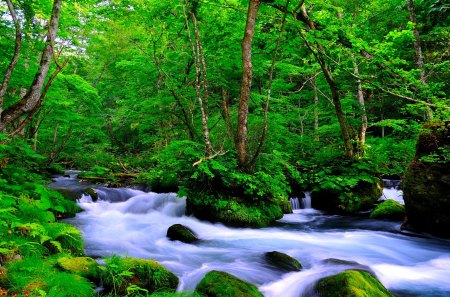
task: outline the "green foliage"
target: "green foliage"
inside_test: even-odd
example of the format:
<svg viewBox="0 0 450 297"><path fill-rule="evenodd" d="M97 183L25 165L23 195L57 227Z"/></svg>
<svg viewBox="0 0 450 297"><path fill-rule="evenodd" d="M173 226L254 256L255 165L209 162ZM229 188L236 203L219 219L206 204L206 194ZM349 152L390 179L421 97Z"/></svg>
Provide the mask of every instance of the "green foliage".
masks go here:
<svg viewBox="0 0 450 297"><path fill-rule="evenodd" d="M156 291L174 292L178 285L178 278L164 267L153 260L149 260L130 258L121 258L117 256L113 256L110 258L105 259L106 265L99 268L102 270L102 280L106 290L110 292L114 295L129 296L140 296L147 293L152 293Z"/></svg>
<svg viewBox="0 0 450 297"><path fill-rule="evenodd" d="M113 176L111 174L111 169L105 167L99 166L94 166L88 171L79 173L78 176L80 178L113 178Z"/></svg>
<svg viewBox="0 0 450 297"><path fill-rule="evenodd" d="M66 272L62 272L54 268L54 263L50 260L43 260L38 257L29 257L19 261L11 262L8 266L8 289L12 292L17 292L27 296L39 296L58 297L56 296L73 297L77 296L84 297L89 297L94 295L93 286L87 280L76 275L70 274Z"/></svg>

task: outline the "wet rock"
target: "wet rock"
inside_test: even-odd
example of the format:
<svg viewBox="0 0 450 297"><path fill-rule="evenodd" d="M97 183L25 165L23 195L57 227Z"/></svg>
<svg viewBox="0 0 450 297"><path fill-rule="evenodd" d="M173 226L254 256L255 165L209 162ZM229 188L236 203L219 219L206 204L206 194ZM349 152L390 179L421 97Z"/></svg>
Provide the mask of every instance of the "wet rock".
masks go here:
<svg viewBox="0 0 450 297"><path fill-rule="evenodd" d="M330 258L323 260L322 263L335 266L345 266L352 270L363 271L367 272L375 276L374 272L369 266L363 265L355 261L344 260L340 259L333 258Z"/></svg>
<svg viewBox="0 0 450 297"><path fill-rule="evenodd" d="M312 207L316 209L334 212L354 213L358 211L371 209L382 194L381 179L379 183L359 182L351 191L343 193L336 191L328 190L314 191L311 193L312 203Z"/></svg>
<svg viewBox="0 0 450 297"><path fill-rule="evenodd" d="M198 239L194 232L192 230L185 226L180 224L175 224L171 226L170 226L167 231L167 237L172 240L177 240L186 243L191 243L197 241Z"/></svg>
<svg viewBox="0 0 450 297"><path fill-rule="evenodd" d="M257 287L238 278L232 275L225 272L217 271L209 271L197 286L195 292L202 296L209 297L229 297L233 296L238 297L263 297L263 295L258 291Z"/></svg>
<svg viewBox="0 0 450 297"><path fill-rule="evenodd" d="M99 194L92 188L88 188L85 192L85 194L89 195L92 199L92 201L96 202L98 200L99 196Z"/></svg>
<svg viewBox="0 0 450 297"><path fill-rule="evenodd" d="M416 154L413 162L409 164L407 171L404 177L403 189L407 221L405 226L409 226L416 231L430 233L439 236L450 237L450 217L447 212L450 208L450 121L443 123L436 123L425 125L419 136L416 147Z"/></svg>
<svg viewBox="0 0 450 297"><path fill-rule="evenodd" d="M61 258L57 260L57 265L61 270L84 277L96 283L100 283L100 271L99 264L93 259L89 257L82 257L70 258L64 257L66 258Z"/></svg>
<svg viewBox="0 0 450 297"><path fill-rule="evenodd" d="M375 297L394 297L394 295L387 290L374 276L366 272L362 271L348 270L335 275L320 279L314 287L315 295L322 297L368 297L366 296Z"/></svg>
<svg viewBox="0 0 450 297"><path fill-rule="evenodd" d="M371 212L370 217L370 218L377 219L386 219L403 221L405 217L405 207L394 200L388 199L381 203Z"/></svg>
<svg viewBox="0 0 450 297"><path fill-rule="evenodd" d="M299 271L302 269L302 265L294 258L286 254L280 252L274 251L270 252L265 253L265 258L268 263L273 266L285 271Z"/></svg>
<svg viewBox="0 0 450 297"><path fill-rule="evenodd" d="M133 285L137 286L148 291L150 295L154 292L175 292L179 282L178 277L156 261L136 258L125 258L113 257L113 262L105 266L105 271L102 276L103 284L106 292L113 292L119 296L123 296L127 295L127 288ZM117 279L120 279L120 283L118 283ZM129 272L124 275L123 272Z"/></svg>
<svg viewBox="0 0 450 297"><path fill-rule="evenodd" d="M245 227L266 227L272 224L277 220L283 217L284 212L291 211L289 206L287 206L288 200L280 197L279 201L272 199L268 199L264 201L250 201L237 197L213 197L208 195L204 196L200 193L196 196L187 196L186 215L193 215L199 219L214 222L220 222L228 226ZM280 202L284 199L287 203ZM209 203L214 200L216 203Z"/></svg>

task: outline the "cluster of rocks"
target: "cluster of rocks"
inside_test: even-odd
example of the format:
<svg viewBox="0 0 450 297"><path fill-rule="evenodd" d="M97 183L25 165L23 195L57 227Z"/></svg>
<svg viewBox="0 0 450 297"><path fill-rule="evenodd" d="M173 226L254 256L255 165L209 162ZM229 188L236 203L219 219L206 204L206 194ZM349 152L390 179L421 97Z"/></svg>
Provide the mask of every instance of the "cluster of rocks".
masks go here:
<svg viewBox="0 0 450 297"><path fill-rule="evenodd" d="M323 263L333 265L346 266L349 268L340 273L320 279L308 292L311 296L326 297L358 297L367 296L390 297L394 296L379 282L370 268L355 262L336 259L327 259ZM196 287L195 292L201 296L210 297L228 297L232 296L253 297L263 297L263 294L253 285L226 272L213 270L208 272ZM263 253L263 257L268 265L284 273L300 271L303 267L298 260L284 253L276 251ZM186 243L193 243L200 240L193 230L180 224L175 224L170 227L167 232L167 237L172 240L177 240Z"/></svg>

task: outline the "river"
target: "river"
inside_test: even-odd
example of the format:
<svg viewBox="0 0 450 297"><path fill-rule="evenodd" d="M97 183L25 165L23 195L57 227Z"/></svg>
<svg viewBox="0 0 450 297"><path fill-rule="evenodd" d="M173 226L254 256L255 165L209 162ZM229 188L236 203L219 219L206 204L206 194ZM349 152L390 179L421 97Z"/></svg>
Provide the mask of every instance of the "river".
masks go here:
<svg viewBox="0 0 450 297"><path fill-rule="evenodd" d="M184 215L186 201L172 193L166 194L149 193L132 189L111 189L98 187L99 201L93 202L90 196L84 195L79 199L79 205L85 210L69 221L82 231L87 255L94 257L116 255L154 259L165 266L180 278L179 290L193 290L208 270L225 271L256 285L266 297L290 297L309 296L308 290L318 279L353 267L372 270L383 284L397 296L450 296L450 241L411 233L400 233L400 223L368 219L366 215L348 217L328 214L309 208L294 210L293 214L285 215L275 226L261 229L233 228L201 221ZM265 262L263 253L275 250L286 253L300 261L305 269L299 272L283 273ZM193 245L168 240L166 236L167 228L176 223L187 225L202 239ZM73 177L57 179L56 184L73 183ZM335 261L331 259L345 260L350 262Z"/></svg>

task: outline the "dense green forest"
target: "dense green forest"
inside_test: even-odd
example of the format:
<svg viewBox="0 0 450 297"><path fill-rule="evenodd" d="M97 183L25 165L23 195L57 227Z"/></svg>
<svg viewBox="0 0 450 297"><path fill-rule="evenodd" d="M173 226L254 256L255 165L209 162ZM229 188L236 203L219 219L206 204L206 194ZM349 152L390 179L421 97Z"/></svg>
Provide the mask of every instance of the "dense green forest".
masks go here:
<svg viewBox="0 0 450 297"><path fill-rule="evenodd" d="M242 227L267 227L292 210L288 199L312 190L313 207L341 214L348 214L372 208L381 193L381 177L399 179L405 176L409 163L437 164L448 171L450 152L448 125L450 118L450 6L446 0L393 0L385 1L301 0L217 0L117 1L7 0L0 2L0 232L0 296L90 296L92 289L87 279L53 269L64 258L85 255L80 231L57 220L74 216L79 207L56 192L45 187L52 175L68 169L84 170L80 176L88 181L118 186L137 184L148 186L155 192L178 192L178 197L187 197L186 213L204 220ZM112 257L102 269L110 273L114 287L110 294L143 294L138 285L120 293L115 279L129 266ZM437 236L449 236L446 227L430 225ZM420 136L424 144L415 144Z"/></svg>

